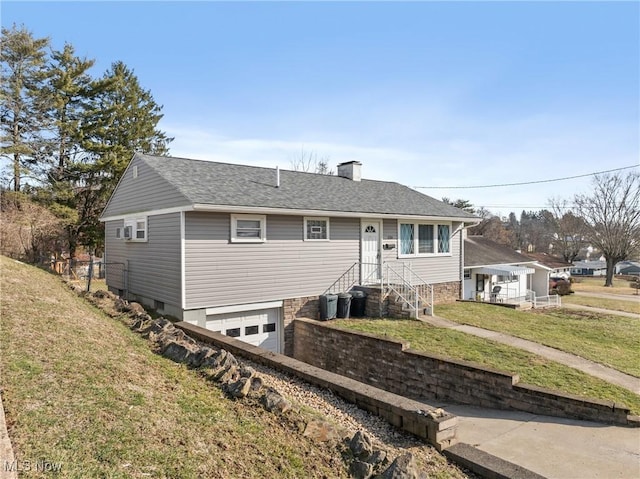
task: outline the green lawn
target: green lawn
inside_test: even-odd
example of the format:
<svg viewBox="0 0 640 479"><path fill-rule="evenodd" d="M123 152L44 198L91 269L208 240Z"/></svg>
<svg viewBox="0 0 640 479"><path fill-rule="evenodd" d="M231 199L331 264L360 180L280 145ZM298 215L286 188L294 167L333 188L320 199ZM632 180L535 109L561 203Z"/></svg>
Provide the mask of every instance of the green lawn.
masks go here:
<svg viewBox="0 0 640 479"><path fill-rule="evenodd" d="M531 311L520 311L483 304L461 302L438 306L436 310L437 315L462 324L467 324L506 333L575 354L632 375L640 377L640 356L638 352L640 343L640 319L630 318L562 308Z"/></svg>
<svg viewBox="0 0 640 479"><path fill-rule="evenodd" d="M618 311L640 314L640 303L632 301L618 300L614 299L600 298L579 295L573 295L562 296L562 304L573 304Z"/></svg>
<svg viewBox="0 0 640 479"><path fill-rule="evenodd" d="M332 321L336 327L369 333L380 336L409 342L412 348L424 352L473 362L496 369L518 374L521 382L591 398L614 401L630 407L634 415L640 413L640 397L625 389L608 383L566 366L522 350L453 330L433 327L425 323L412 320L358 319ZM443 307L439 306L439 314Z"/></svg>

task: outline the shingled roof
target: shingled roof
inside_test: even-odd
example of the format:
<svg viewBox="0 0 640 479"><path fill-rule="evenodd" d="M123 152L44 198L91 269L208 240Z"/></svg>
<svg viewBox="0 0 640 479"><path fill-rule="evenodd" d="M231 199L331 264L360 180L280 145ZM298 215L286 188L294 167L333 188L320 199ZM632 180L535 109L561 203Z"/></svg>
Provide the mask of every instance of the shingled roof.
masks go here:
<svg viewBox="0 0 640 479"><path fill-rule="evenodd" d="M483 266L497 264L513 264L534 263L535 261L517 252L510 247L503 245L497 243L481 236L470 236L465 239L464 246L464 267L470 267Z"/></svg>
<svg viewBox="0 0 640 479"><path fill-rule="evenodd" d="M276 169L172 157L151 156L137 153L136 157L145 163L181 193L191 204L254 207L363 213L442 217L469 220L477 219L474 215L394 182L368 180L356 181L337 176L284 170L280 170L280 186L276 188Z"/></svg>

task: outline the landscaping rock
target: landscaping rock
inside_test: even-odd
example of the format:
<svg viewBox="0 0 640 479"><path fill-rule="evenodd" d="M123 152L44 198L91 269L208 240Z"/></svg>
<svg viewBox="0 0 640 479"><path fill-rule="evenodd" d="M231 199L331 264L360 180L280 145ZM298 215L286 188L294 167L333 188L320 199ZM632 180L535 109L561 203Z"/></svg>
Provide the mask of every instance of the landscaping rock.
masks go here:
<svg viewBox="0 0 640 479"><path fill-rule="evenodd" d="M366 460L372 455L373 451L373 445L370 436L362 431L358 431L352 438L349 444L349 446L354 456L355 457L362 460Z"/></svg>
<svg viewBox="0 0 640 479"><path fill-rule="evenodd" d="M372 454L367 461L371 464L375 466L381 464L383 464L386 460L387 456L386 452L385 452L381 450L375 450Z"/></svg>
<svg viewBox="0 0 640 479"><path fill-rule="evenodd" d="M236 398L243 398L247 396L250 390L251 384L251 378L241 377L239 380L229 385L227 389L228 393L232 396Z"/></svg>
<svg viewBox="0 0 640 479"><path fill-rule="evenodd" d="M128 306L128 308L127 312L134 314L146 314L146 311L142 305L136 302L130 302Z"/></svg>
<svg viewBox="0 0 640 479"><path fill-rule="evenodd" d="M237 366L237 361L233 355L225 350L221 349L213 354L203 358L199 368L210 368L212 371L212 375L215 375L221 368L225 368L232 365Z"/></svg>
<svg viewBox="0 0 640 479"><path fill-rule="evenodd" d="M251 378L251 381L250 394L254 395L255 394L259 393L263 387L264 383L263 379L259 376L255 376Z"/></svg>
<svg viewBox="0 0 640 479"><path fill-rule="evenodd" d="M383 479L419 479L420 475L415 462L413 454L407 453L397 457L389 467L384 471L380 477Z"/></svg>
<svg viewBox="0 0 640 479"><path fill-rule="evenodd" d="M262 397L262 403L267 411L281 414L291 409L291 404L281 395L276 391L269 387Z"/></svg>
<svg viewBox="0 0 640 479"><path fill-rule="evenodd" d="M143 337L148 338L152 335L156 335L160 333L166 325L171 325L170 321L164 318L158 318L158 319L150 321L143 327L141 326L138 331Z"/></svg>
<svg viewBox="0 0 640 479"><path fill-rule="evenodd" d="M200 352L200 348L192 343L179 340L171 340L164 344L161 350L162 355L176 362L185 363L191 365Z"/></svg>
<svg viewBox="0 0 640 479"><path fill-rule="evenodd" d="M350 473L354 479L369 479L373 474L373 465L369 463L358 460L354 460L350 466Z"/></svg>
<svg viewBox="0 0 640 479"><path fill-rule="evenodd" d="M241 377L247 378L251 378L255 376L256 372L253 368L248 366L242 365L240 368L240 373Z"/></svg>

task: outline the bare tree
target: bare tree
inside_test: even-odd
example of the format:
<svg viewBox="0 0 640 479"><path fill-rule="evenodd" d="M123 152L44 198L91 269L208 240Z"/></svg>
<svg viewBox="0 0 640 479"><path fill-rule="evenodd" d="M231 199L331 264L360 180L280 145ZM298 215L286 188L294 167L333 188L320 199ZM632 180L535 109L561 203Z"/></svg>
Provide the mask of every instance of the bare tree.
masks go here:
<svg viewBox="0 0 640 479"><path fill-rule="evenodd" d="M324 157L319 158L316 152L312 151L308 153L302 148L298 157L294 158L291 162L291 166L294 171L310 172L327 175L333 175L334 171L330 169L328 163L330 158Z"/></svg>
<svg viewBox="0 0 640 479"><path fill-rule="evenodd" d="M574 200L577 214L582 218L587 226L587 237L593 246L598 248L606 259L607 269L605 286L611 287L615 264L632 256L640 247L640 173L633 171L626 174L621 173L596 175L593 181L593 191L587 195L576 195Z"/></svg>
<svg viewBox="0 0 640 479"><path fill-rule="evenodd" d="M552 242L554 255L560 256L567 262L572 263L578 256L582 248L587 247L587 226L584 220L573 213L569 201L556 198L549 199L549 204L553 218L552 222L553 236Z"/></svg>

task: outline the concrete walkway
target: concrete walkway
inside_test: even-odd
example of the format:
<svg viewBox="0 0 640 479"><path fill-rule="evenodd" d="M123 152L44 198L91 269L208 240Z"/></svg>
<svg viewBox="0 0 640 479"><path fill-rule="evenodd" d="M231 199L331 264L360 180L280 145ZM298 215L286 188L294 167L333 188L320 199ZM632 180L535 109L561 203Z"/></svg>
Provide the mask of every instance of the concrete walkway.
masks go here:
<svg viewBox="0 0 640 479"><path fill-rule="evenodd" d="M1 392L0 390L0 479L17 479L17 473L14 467L5 467L8 465L14 465L15 458L11 442L7 431Z"/></svg>
<svg viewBox="0 0 640 479"><path fill-rule="evenodd" d="M452 329L522 349L566 365L624 388L640 395L640 378L635 377L586 359L531 341L526 340L502 333L467 325L462 325L446 319L434 316L435 317L421 317L421 320L437 327Z"/></svg>

